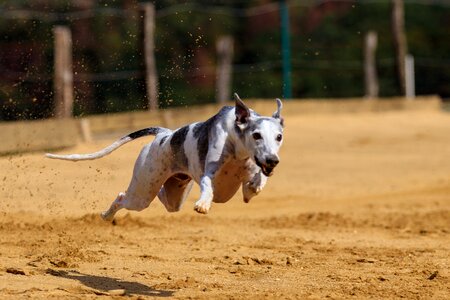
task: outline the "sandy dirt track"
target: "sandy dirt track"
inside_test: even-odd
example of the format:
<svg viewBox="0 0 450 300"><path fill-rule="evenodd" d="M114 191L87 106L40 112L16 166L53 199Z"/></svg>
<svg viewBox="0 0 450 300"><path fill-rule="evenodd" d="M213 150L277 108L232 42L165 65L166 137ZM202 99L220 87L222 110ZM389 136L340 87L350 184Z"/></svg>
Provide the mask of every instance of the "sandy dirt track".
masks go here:
<svg viewBox="0 0 450 300"><path fill-rule="evenodd" d="M246 205L239 194L225 204L213 204L210 214L203 216L192 211L198 188L194 189L181 212L168 214L156 198L147 210L139 213L120 211L114 224L105 223L97 216L128 185L134 160L140 149L150 139L142 139L126 145L109 156L100 160L76 163L43 159L43 153L0 157L1 178L0 229L0 299L102 299L126 297L137 300L151 297L225 299L371 298L450 299L450 115L438 112L392 112L380 114L370 113L289 117L279 166L262 194ZM113 141L102 140L62 151L64 153L93 152Z"/></svg>

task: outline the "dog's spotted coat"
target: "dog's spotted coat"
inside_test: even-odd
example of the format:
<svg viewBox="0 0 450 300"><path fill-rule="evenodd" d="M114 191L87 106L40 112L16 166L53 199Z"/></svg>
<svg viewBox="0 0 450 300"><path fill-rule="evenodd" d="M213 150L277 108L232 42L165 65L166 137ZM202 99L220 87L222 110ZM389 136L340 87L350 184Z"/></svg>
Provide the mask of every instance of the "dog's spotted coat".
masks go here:
<svg viewBox="0 0 450 300"><path fill-rule="evenodd" d="M223 107L218 113L206 121L190 124L173 131L160 127L151 127L134 132L124 137L102 150L91 154L83 154L61 155L47 154L48 158L63 159L73 161L95 159L105 156L124 144L142 136L155 135L155 139L141 150L134 167L133 175L127 191L119 194L110 207L102 216L106 220L112 220L117 211L123 208L140 211L147 208L156 195L169 212L179 211L195 181L200 185L201 194L193 209L200 213L208 213L212 202L226 202L234 195L241 185L245 203L261 191L265 185L268 176L272 175L273 170L279 161L278 152L283 141L283 119L280 114L282 106L281 100L277 99L277 110L272 117L263 117L251 110L241 100L236 93L236 105Z"/></svg>

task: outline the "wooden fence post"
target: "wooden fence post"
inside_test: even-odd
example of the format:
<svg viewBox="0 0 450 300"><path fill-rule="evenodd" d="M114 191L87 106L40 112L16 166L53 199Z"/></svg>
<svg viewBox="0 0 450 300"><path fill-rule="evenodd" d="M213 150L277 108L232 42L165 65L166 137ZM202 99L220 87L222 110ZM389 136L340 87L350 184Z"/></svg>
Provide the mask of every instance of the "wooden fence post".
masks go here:
<svg viewBox="0 0 450 300"><path fill-rule="evenodd" d="M415 78L414 61L414 57L409 54L405 56L405 88L406 92L405 95L408 99L412 99L411 100L415 98Z"/></svg>
<svg viewBox="0 0 450 300"><path fill-rule="evenodd" d="M148 108L151 110L157 110L159 106L158 103L158 82L156 66L154 51L155 45L154 41L155 23L155 11L154 4L150 3L143 4L144 12L144 49L146 69L146 86L148 101Z"/></svg>
<svg viewBox="0 0 450 300"><path fill-rule="evenodd" d="M54 78L54 116L57 118L69 118L73 116L73 82L72 59L72 42L70 28L63 26L56 26L54 29Z"/></svg>
<svg viewBox="0 0 450 300"><path fill-rule="evenodd" d="M373 98L377 98L379 94L379 88L377 75L376 64L377 35L376 31L370 31L365 35L364 54L364 62L365 84L365 97L369 99Z"/></svg>
<svg viewBox="0 0 450 300"><path fill-rule="evenodd" d="M232 75L233 47L233 38L230 36L220 36L216 43L217 58L216 81L216 101L222 104L231 99L231 89L232 81L231 83Z"/></svg>
<svg viewBox="0 0 450 300"><path fill-rule="evenodd" d="M404 22L404 0L392 0L392 28L395 50L396 48L396 59L398 79L400 87L401 93L403 96L406 94L405 71L405 58L407 51L407 45L405 33Z"/></svg>

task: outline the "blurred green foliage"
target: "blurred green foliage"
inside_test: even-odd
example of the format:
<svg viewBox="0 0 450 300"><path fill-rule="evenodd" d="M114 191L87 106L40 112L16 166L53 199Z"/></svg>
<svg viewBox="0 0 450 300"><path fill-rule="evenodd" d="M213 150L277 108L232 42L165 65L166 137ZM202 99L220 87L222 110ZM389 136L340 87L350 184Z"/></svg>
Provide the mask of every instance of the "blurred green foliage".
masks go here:
<svg viewBox="0 0 450 300"><path fill-rule="evenodd" d="M77 6L77 1L20 0L0 2L0 120L45 118L51 116L53 96L53 36L52 29L54 25L69 25L73 35L73 66L75 74L75 115L93 114L145 109L147 104L145 89L145 68L143 54L142 12L138 0L82 1L92 4L89 8L95 12L91 18L77 18L65 13L78 12L87 8ZM215 95L215 42L220 35L232 35L235 39L235 49L232 90L238 92L244 98L275 98L281 95L282 80L279 18L277 9L254 15L245 15L249 8L271 3L263 0L209 1L203 0L184 2L164 0L156 2L156 57L159 80L161 107L180 106L213 102ZM400 94L395 74L394 53L390 23L390 1L333 1L307 5L302 1L290 1L293 93L295 97L313 98L342 97L360 97L364 92L362 53L364 34L372 29L378 33L377 65L381 96L391 96ZM450 6L446 5L405 1L406 28L409 52L416 58L416 94L439 94L444 97L450 97ZM50 19L17 19L5 17L7 12L18 9L38 11Z"/></svg>

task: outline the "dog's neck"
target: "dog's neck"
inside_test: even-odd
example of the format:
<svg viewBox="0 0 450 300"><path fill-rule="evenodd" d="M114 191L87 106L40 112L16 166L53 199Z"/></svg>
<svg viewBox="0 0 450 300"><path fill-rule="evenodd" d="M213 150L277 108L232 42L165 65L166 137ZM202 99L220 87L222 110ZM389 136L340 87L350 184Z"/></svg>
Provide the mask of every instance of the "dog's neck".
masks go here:
<svg viewBox="0 0 450 300"><path fill-rule="evenodd" d="M245 145L245 142L241 133L240 134L240 129L236 128L234 129L236 130L230 130L230 137L233 142L234 148L233 146L234 154L233 152L234 157L238 160L244 160L249 158L251 154L250 153ZM233 127L235 126L233 121Z"/></svg>
<svg viewBox="0 0 450 300"><path fill-rule="evenodd" d="M241 141L235 148L235 153L236 159L240 160L244 160L249 158L250 157L250 153L247 150L243 145Z"/></svg>

